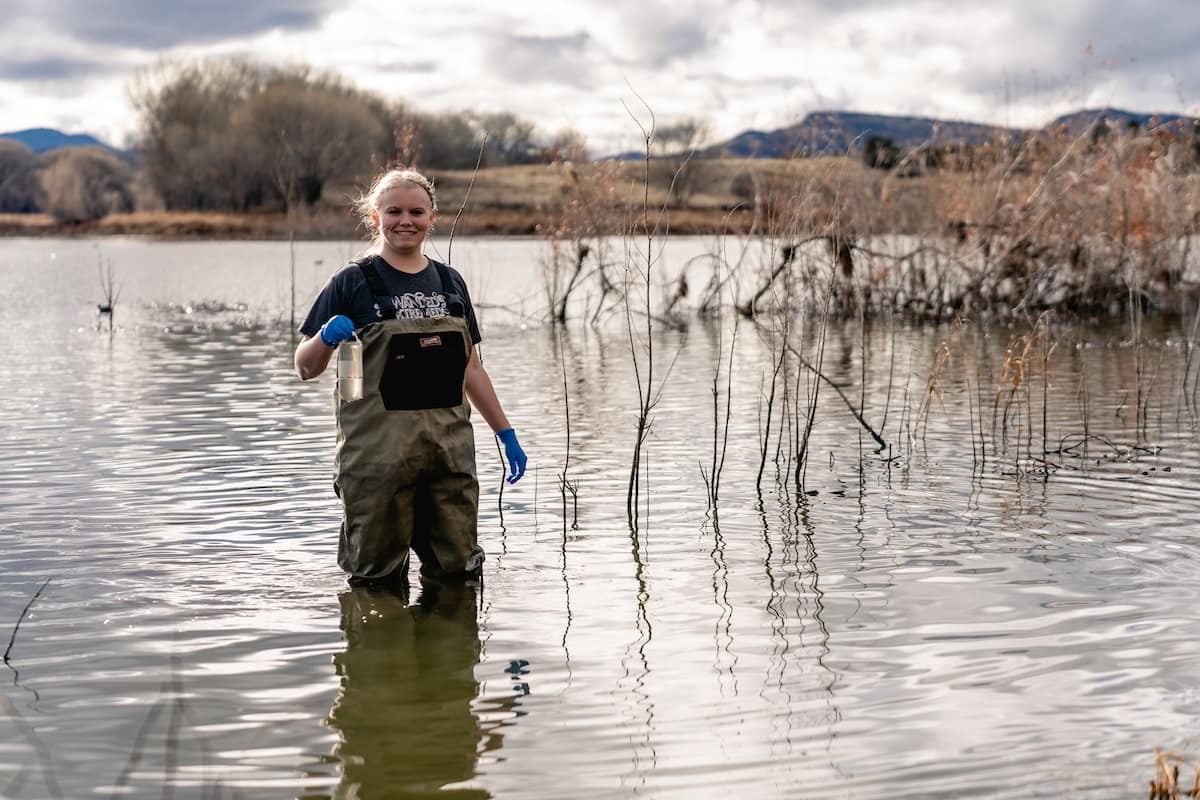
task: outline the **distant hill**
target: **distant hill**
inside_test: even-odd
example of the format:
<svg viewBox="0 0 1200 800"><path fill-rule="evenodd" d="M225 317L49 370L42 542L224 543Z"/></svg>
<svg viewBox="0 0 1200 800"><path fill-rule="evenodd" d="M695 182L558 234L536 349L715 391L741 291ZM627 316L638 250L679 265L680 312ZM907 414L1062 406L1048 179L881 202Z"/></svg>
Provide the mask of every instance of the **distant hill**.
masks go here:
<svg viewBox="0 0 1200 800"><path fill-rule="evenodd" d="M1104 108L1082 110L1058 117L1047 125L1047 129L1064 127L1069 134L1078 135L1088 130L1102 117L1111 128L1117 130L1135 127L1145 130L1162 127L1177 133L1189 133L1200 119L1174 114L1145 114L1106 107Z"/></svg>
<svg viewBox="0 0 1200 800"><path fill-rule="evenodd" d="M55 129L43 128L33 128L14 132L0 133L0 138L15 140L23 144L36 153L40 153L63 147L76 146L97 146L111 151L127 159L128 153L113 147L88 134L67 134Z"/></svg>
<svg viewBox="0 0 1200 800"><path fill-rule="evenodd" d="M997 138L1014 138L1029 134L1031 130L952 120L836 111L821 111L808 114L799 124L771 131L750 130L702 150L700 157L785 158L799 155L825 155L861 152L864 142L873 135L891 138L894 145L902 149L911 149L927 143L942 144L956 143L979 144ZM1063 127L1074 136L1086 132L1101 116L1114 129L1123 129L1135 125L1143 130L1160 125L1178 133L1189 133L1196 122L1195 118L1172 114L1148 114L1109 108L1083 110L1058 117L1045 126L1044 131ZM637 153L627 157L641 158Z"/></svg>
<svg viewBox="0 0 1200 800"><path fill-rule="evenodd" d="M1001 136L1016 136L1019 130L977 123L941 120L929 118L832 111L808 113L799 124L771 131L746 131L725 142L707 149L704 155L755 158L785 158L797 155L827 155L861 151L864 142L872 135L887 137L898 147L906 150L929 142L940 143L962 142L976 144Z"/></svg>

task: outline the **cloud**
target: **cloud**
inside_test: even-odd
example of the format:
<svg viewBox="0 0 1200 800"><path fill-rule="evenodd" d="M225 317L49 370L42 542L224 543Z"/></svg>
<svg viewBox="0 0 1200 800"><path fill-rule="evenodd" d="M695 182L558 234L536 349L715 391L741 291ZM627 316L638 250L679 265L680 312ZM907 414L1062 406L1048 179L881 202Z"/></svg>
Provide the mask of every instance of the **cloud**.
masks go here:
<svg viewBox="0 0 1200 800"><path fill-rule="evenodd" d="M638 106L632 92L644 97L661 121L691 115L710 117L716 139L753 127L779 127L817 109L842 109L1038 126L1057 114L1090 105L1111 104L1140 111L1200 110L1200 15L1194 13L1194 0L1160 0L1148 5L1116 0L1029 0L963 5L957 0L744 0L576 0L512 0L500 5L444 0L417 8L385 7L365 0L0 0L0 117L15 129L57 119L69 108L89 127L127 131L135 118L123 96L128 74L157 60L243 54L271 63L306 63L344 75L361 87L429 111L469 108L510 111L549 130L573 124L592 138L598 150L616 150L630 129L638 137L624 105Z"/></svg>
<svg viewBox="0 0 1200 800"><path fill-rule="evenodd" d="M1200 53L1193 44L1200 36L1200 21L1189 4L1178 0L1162 0L1152 5L1067 0L1052 4L1019 0L1006 13L976 27L979 33L963 42L965 55L958 70L947 76L938 97L963 115L980 120L1038 126L1059 114L1084 107L1111 104L1137 111L1182 110L1195 101L1198 85L1192 76L1200 73ZM948 44L952 38L943 32L941 41Z"/></svg>
<svg viewBox="0 0 1200 800"><path fill-rule="evenodd" d="M617 54L626 67L636 66L658 68L703 54L717 42L737 11L736 7L714 0L693 0L687 4L668 0L597 0L589 4L589 10L578 18L585 19L586 31L610 53Z"/></svg>
<svg viewBox="0 0 1200 800"><path fill-rule="evenodd" d="M0 81L28 82L38 82L72 80L80 78L93 78L114 72L118 68L109 62L81 59L53 57L26 59L15 59L0 57Z"/></svg>
<svg viewBox="0 0 1200 800"><path fill-rule="evenodd" d="M629 38L637 47L636 54L657 68L674 61L686 59L701 53L710 47L718 36L719 26L714 26L711 19L703 15L693 16L682 6L671 6L671 11L661 14L662 8L646 7L634 22L635 27Z"/></svg>
<svg viewBox="0 0 1200 800"><path fill-rule="evenodd" d="M506 34L495 37L488 45L488 59L494 71L500 75L520 84L546 83L567 85L579 89L588 89L594 86L598 59L597 44L587 32L578 32L556 36L533 36Z"/></svg>
<svg viewBox="0 0 1200 800"><path fill-rule="evenodd" d="M12 4L14 16L35 20L84 42L102 45L113 45L149 50L251 36L273 30L297 31L315 28L339 4L334 0L179 0L172 2L157 0L44 0L36 4Z"/></svg>
<svg viewBox="0 0 1200 800"><path fill-rule="evenodd" d="M1103 8L1077 14L1063 30L1062 35L1076 42L1076 53L1090 45L1092 55L1098 59L1136 59L1141 63L1152 64L1181 59L1195 63L1199 57L1195 43L1200 36L1200 17L1192 0L1157 0L1150 4L1105 3Z"/></svg>
<svg viewBox="0 0 1200 800"><path fill-rule="evenodd" d="M423 60L381 62L375 68L385 73L402 74L428 74L437 71L439 65L435 60Z"/></svg>

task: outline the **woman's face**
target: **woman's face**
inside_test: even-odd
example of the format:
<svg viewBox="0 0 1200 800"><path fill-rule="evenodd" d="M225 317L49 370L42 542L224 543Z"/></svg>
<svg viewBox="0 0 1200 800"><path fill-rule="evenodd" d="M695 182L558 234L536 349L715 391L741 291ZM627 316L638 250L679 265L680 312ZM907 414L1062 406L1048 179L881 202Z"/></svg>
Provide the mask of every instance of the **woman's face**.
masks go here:
<svg viewBox="0 0 1200 800"><path fill-rule="evenodd" d="M387 248L403 254L419 251L434 219L430 198L422 188L408 184L400 184L383 193L373 216L378 230Z"/></svg>

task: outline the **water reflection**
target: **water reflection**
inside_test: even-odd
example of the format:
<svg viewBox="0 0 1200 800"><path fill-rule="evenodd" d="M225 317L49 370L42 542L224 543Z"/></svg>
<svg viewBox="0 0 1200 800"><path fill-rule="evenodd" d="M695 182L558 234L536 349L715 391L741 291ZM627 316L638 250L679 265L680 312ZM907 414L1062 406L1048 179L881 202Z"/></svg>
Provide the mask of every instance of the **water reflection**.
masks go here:
<svg viewBox="0 0 1200 800"><path fill-rule="evenodd" d="M342 780L334 796L340 798L419 797L490 798L488 791L466 785L476 774L477 753L484 734L471 707L480 689L474 671L480 655L477 587L471 583L436 581L422 577L418 598L410 602L409 587L352 587L339 596L342 629L347 649L333 658L342 686L326 722L338 732L340 740L334 751L342 766Z"/></svg>
<svg viewBox="0 0 1200 800"><path fill-rule="evenodd" d="M811 348L790 317L741 322L727 395L732 407L720 509L708 507L700 464L712 464L714 365L725 363L718 320L655 334L657 403L636 529L628 528L627 485L639 401L625 321L519 330L502 316L485 331L488 369L510 383L514 422L536 426L537 460L525 482L503 493L491 431L477 423L482 466L481 533L489 550L487 598L464 586L399 594L348 589L333 610L343 579L334 559L338 507L327 486L334 435L329 385L301 388L292 374L286 251L247 245L122 244L117 265L128 282L112 325L95 315L93 243L57 242L59 286L45 282L45 243L9 243L0 254L0 297L6 320L28 329L20 357L0 362L0 381L14 388L0 413L0 630L11 631L38 584L56 579L22 624L0 692L0 796L331 797L415 796L586 797L1130 796L1144 785L1154 744L1174 749L1195 723L1200 595L1200 449L1191 325L1135 347L1126 325L1064 325L1050 364L1017 387L1003 378L1009 351L1028 339L1028 326L969 321L957 331L951 363L930 380L951 328L842 320L830 325L822 371L850 402L823 383L807 449L802 450L815 378L781 342ZM520 310L540 243L486 242L487 261L469 281L486 307ZM881 454L847 405L885 436Z"/></svg>

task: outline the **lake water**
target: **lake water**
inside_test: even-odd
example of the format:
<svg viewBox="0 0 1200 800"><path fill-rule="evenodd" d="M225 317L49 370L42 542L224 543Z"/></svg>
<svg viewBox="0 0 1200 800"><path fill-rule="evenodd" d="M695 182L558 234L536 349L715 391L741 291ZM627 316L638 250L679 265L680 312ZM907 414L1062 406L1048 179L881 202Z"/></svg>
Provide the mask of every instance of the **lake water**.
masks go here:
<svg viewBox="0 0 1200 800"><path fill-rule="evenodd" d="M332 374L303 385L292 373L287 243L157 243L134 240L6 240L0 250L0 323L8 353L0 363L0 646L9 645L0 704L0 797L351 798L412 797L1120 797L1145 795L1157 745L1197 761L1195 712L1200 696L1200 457L1185 368L1187 322L1148 322L1138 347L1121 321L1054 328L1049 371L1033 370L1009 402L1005 349L1030 326L831 324L820 367L890 445L882 453L828 384L822 386L801 486L792 459L812 383L805 371L785 373L791 399L777 398L760 489L761 434L775 350L765 324L701 321L654 333L656 405L645 450L637 523L630 527L625 503L640 400L622 314L600 324L544 325L538 241L457 240L452 253L481 307L484 360L531 459L528 476L501 494L501 463L485 425L475 417L481 476L481 542L489 554L482 586L413 587L409 595L349 588L334 561L340 507L332 491ZM356 244L299 243L295 256L298 312ZM726 363L735 347L727 443L716 514L706 500L715 420L724 425L725 373L713 408L714 366ZM121 289L112 328L97 316L99 260L109 261ZM665 273L713 247L708 241L675 239L660 258ZM566 464L578 496L565 503L558 477ZM951 359L935 371L940 346L950 340Z"/></svg>

